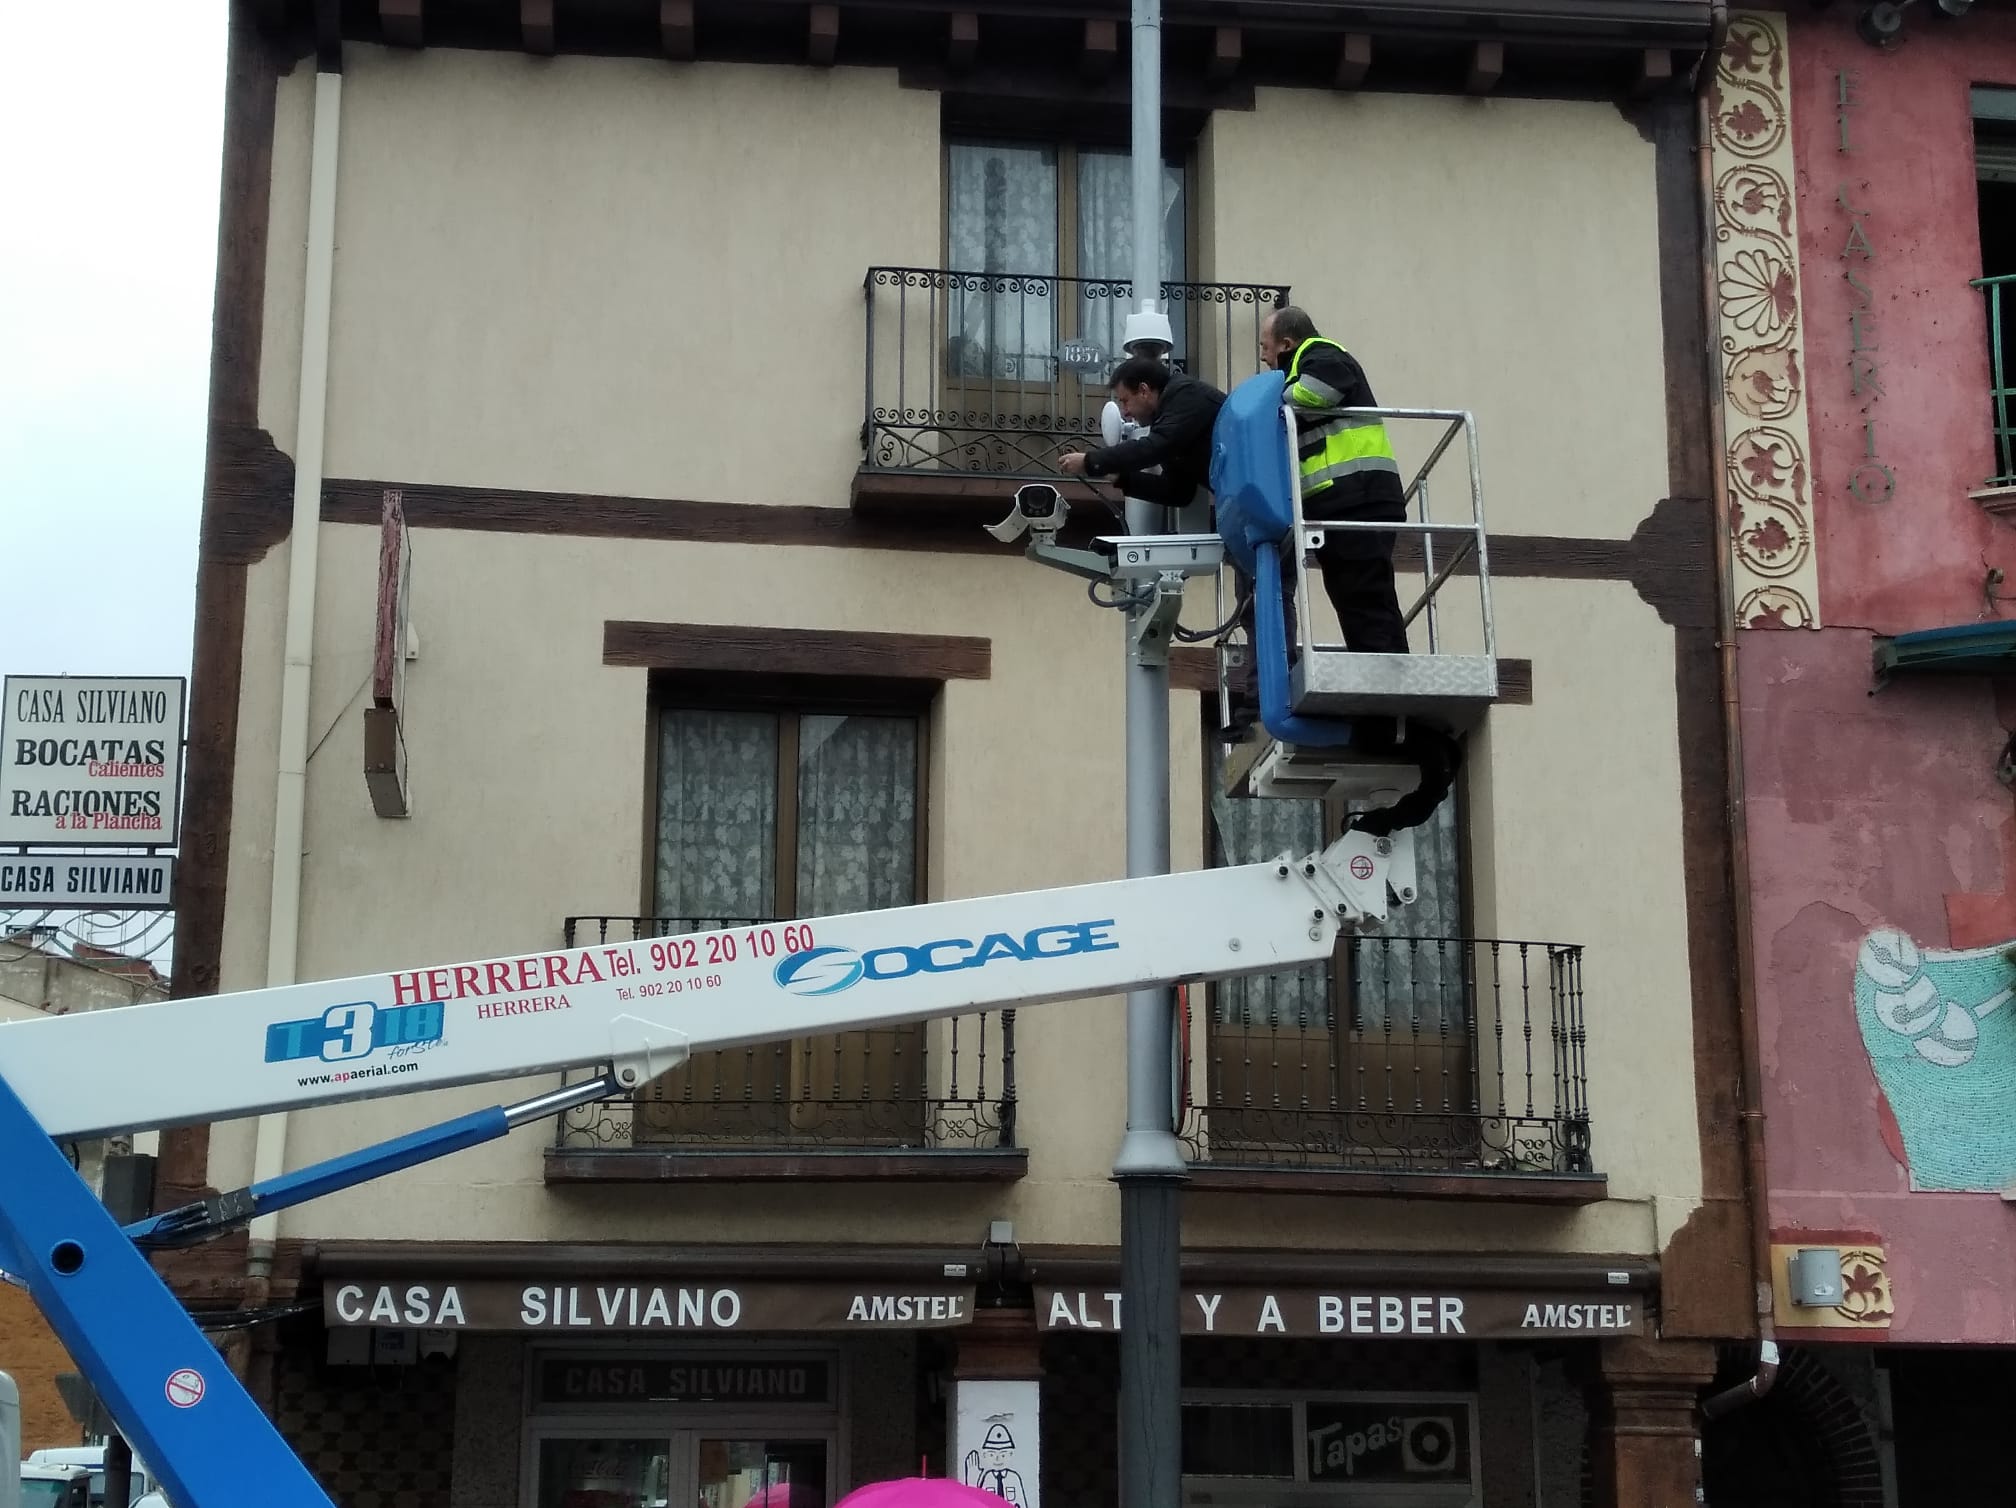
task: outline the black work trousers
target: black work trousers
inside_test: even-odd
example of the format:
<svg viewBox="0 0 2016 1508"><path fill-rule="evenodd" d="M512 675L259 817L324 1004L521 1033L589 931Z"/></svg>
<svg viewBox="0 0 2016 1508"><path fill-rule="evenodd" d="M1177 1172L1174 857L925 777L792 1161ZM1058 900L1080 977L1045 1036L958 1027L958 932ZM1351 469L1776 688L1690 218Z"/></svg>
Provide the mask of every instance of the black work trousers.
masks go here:
<svg viewBox="0 0 2016 1508"><path fill-rule="evenodd" d="M1358 529L1329 529L1317 556L1325 590L1335 612L1346 648L1353 652L1405 654L1409 652L1406 630L1398 600L1393 563L1395 533ZM1353 506L1326 507L1321 497L1309 503L1306 516L1311 524L1342 519L1398 523L1405 519L1405 504L1397 498L1364 500ZM1293 575L1287 578L1292 611Z"/></svg>

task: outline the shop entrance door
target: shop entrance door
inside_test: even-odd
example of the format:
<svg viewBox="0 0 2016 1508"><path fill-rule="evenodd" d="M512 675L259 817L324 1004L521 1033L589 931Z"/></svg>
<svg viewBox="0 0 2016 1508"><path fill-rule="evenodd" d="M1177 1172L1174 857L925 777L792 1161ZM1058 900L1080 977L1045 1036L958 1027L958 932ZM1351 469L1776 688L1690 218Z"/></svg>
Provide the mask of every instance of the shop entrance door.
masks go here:
<svg viewBox="0 0 2016 1508"><path fill-rule="evenodd" d="M743 1433L712 1427L653 1435L635 1431L597 1436L548 1435L538 1442L535 1508L831 1508L835 1443L833 1435L800 1431Z"/></svg>
<svg viewBox="0 0 2016 1508"><path fill-rule="evenodd" d="M694 1496L687 1500L698 1508L828 1508L830 1501L832 1443L829 1437L729 1436L695 1431L688 1436L694 1472Z"/></svg>

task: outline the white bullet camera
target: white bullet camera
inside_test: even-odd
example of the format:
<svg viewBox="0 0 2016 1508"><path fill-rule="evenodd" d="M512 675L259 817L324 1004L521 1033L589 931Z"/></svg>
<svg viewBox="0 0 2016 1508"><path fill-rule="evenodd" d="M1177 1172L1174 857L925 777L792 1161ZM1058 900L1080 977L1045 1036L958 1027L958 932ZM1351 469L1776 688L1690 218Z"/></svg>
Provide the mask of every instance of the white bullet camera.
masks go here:
<svg viewBox="0 0 2016 1508"><path fill-rule="evenodd" d="M1068 519L1069 510L1059 489L1048 482L1028 482L1017 488L1012 511L998 524L985 526L990 535L1004 542L1011 542L1032 531L1039 542L1053 541Z"/></svg>

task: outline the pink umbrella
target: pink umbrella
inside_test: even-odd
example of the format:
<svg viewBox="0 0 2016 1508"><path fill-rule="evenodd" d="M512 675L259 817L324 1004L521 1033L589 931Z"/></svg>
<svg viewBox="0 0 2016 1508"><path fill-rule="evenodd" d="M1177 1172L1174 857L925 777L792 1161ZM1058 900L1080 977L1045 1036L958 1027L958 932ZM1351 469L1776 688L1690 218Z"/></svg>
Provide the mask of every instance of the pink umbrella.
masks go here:
<svg viewBox="0 0 2016 1508"><path fill-rule="evenodd" d="M1003 1498L953 1479L925 1478L908 1478L865 1484L839 1501L835 1508L1010 1508Z"/></svg>

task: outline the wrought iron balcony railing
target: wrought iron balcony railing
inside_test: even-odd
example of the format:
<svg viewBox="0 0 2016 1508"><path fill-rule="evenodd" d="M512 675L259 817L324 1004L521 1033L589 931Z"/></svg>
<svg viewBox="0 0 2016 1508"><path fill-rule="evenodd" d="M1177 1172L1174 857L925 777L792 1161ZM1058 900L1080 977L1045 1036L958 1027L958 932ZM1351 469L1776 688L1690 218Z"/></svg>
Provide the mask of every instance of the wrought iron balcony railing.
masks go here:
<svg viewBox="0 0 2016 1508"><path fill-rule="evenodd" d="M563 1152L665 1151L700 1146L743 1150L829 1148L962 1152L1015 1146L1015 1011L982 1012L921 1025L843 1032L694 1055L685 1065L620 1098L603 1100L568 1111L559 1120L556 1145ZM565 944L568 948L763 924L764 919L575 916L564 919Z"/></svg>
<svg viewBox="0 0 2016 1508"><path fill-rule="evenodd" d="M1474 939L1371 937L1344 941L1331 965L1225 983L1191 998L1191 1051L1206 1058L1204 1102L1191 1109L1183 1133L1194 1161L1215 1166L1399 1172L1581 1174L1592 1173L1580 946Z"/></svg>
<svg viewBox="0 0 2016 1508"><path fill-rule="evenodd" d="M1131 281L1013 273L876 266L866 276L866 394L862 435L865 468L879 471L972 472L1011 476L1054 476L1054 458L1071 440L1098 435L1110 374L1124 357L1120 342L1133 297ZM1258 369L1258 330L1267 313L1289 302L1285 285L1169 282L1162 284L1162 306L1171 318L1177 365L1225 390Z"/></svg>
<svg viewBox="0 0 2016 1508"><path fill-rule="evenodd" d="M2016 487L2016 421L2012 421L2011 406L2016 397L2016 325L2005 321L2005 313L2016 312L2016 273L1974 280L1972 285L1984 291L1987 301L1991 380L1992 425L1996 443L1996 474L1986 480L1989 487Z"/></svg>

